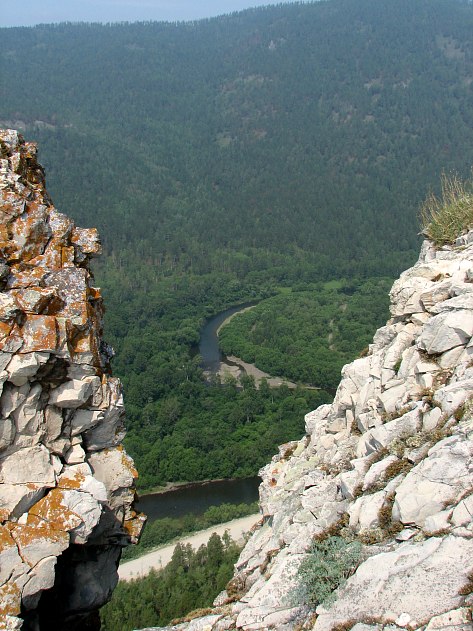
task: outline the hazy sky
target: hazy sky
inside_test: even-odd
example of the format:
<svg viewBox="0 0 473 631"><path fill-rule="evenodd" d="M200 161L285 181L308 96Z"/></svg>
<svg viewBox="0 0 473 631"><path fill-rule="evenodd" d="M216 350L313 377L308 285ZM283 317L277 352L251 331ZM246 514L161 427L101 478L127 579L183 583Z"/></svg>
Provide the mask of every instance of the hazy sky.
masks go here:
<svg viewBox="0 0 473 631"><path fill-rule="evenodd" d="M167 21L188 20L219 15L252 7L278 3L282 0L0 0L0 26L28 26L41 23L49 23L65 21L109 22L124 21L161 20Z"/></svg>

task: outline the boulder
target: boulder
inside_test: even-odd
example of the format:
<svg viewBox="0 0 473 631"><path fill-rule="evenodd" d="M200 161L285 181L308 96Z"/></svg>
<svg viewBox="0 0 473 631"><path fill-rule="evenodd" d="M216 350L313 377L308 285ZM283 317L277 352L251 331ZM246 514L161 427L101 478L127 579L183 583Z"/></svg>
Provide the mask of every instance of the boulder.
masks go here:
<svg viewBox="0 0 473 631"><path fill-rule="evenodd" d="M405 524L414 524L422 528L427 518L443 510L446 504L455 504L463 494L473 487L473 442L464 440L460 437L456 436L443 439L430 450L428 457L410 471L397 489L393 509L393 518Z"/></svg>
<svg viewBox="0 0 473 631"><path fill-rule="evenodd" d="M419 347L430 354L436 354L443 353L456 347L466 345L473 333L473 320L471 316L471 312L465 309L443 312L431 318L424 328L419 338L418 343Z"/></svg>
<svg viewBox="0 0 473 631"><path fill-rule="evenodd" d="M42 444L37 446L21 449L5 457L0 460L0 478L3 483L24 485L31 484L41 484L47 487L53 487L55 484L55 474L49 451Z"/></svg>
<svg viewBox="0 0 473 631"><path fill-rule="evenodd" d="M34 609L38 606L41 594L44 590L48 590L53 587L55 579L55 568L57 560L57 556L51 556L41 560L37 564L28 574L28 579L23 588L22 593L22 602L26 610Z"/></svg>
<svg viewBox="0 0 473 631"><path fill-rule="evenodd" d="M50 354L46 353L32 352L34 353L29 353L14 355L7 366L8 380L16 386L21 386L27 383L30 377L33 377L41 366L48 360Z"/></svg>
<svg viewBox="0 0 473 631"><path fill-rule="evenodd" d="M54 405L60 408L70 408L75 409L86 403L91 397L93 393L92 382L85 380L71 380L62 384L51 391L49 399L49 404Z"/></svg>
<svg viewBox="0 0 473 631"><path fill-rule="evenodd" d="M375 619L381 624L394 623L402 614L409 615L409 624L416 628L432 618L461 606L462 597L459 593L467 581L467 576L472 567L473 541L450 536L443 538L431 538L421 543L406 542L391 552L379 553L363 562L343 588L339 589L336 600L331 607L317 607L318 618L313 628L316 631L329 631L336 625L351 620ZM433 575L435 579L435 590L432 581Z"/></svg>

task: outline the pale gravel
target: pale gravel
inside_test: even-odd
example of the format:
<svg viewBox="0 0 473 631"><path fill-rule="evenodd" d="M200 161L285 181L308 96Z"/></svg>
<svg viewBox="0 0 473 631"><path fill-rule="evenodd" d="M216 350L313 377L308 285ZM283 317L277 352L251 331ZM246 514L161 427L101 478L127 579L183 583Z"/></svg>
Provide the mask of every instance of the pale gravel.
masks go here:
<svg viewBox="0 0 473 631"><path fill-rule="evenodd" d="M119 579L127 581L140 577L145 576L153 569L159 570L170 562L177 543L184 545L190 544L195 549L207 543L213 533L217 533L220 537L227 531L233 540L240 543L244 541L245 535L262 518L258 513L248 516L230 521L223 524L216 525L203 531L199 531L193 534L158 548L153 551L133 560L121 563L118 569Z"/></svg>

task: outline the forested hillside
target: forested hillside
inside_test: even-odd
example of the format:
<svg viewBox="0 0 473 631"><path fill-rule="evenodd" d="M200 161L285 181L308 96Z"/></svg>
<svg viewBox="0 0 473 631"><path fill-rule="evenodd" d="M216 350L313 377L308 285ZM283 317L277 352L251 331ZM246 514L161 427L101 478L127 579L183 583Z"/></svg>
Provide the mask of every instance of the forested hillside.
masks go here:
<svg viewBox="0 0 473 631"><path fill-rule="evenodd" d="M302 413L328 396L305 391L253 394L251 383L223 398L222 388L204 386L196 358L190 352L204 318L232 304L268 297L287 287L308 288L319 281L392 277L413 262L418 249L417 207L430 188L436 189L442 169L467 174L473 161L473 8L470 2L455 0L333 0L325 2L285 4L187 24L148 23L109 25L78 24L1 29L1 125L23 128L26 138L37 141L55 206L71 215L81 225L99 227L106 253L96 268L97 282L103 286L107 306L106 335L118 352L113 369L124 380L129 414L129 445L148 486L162 481L252 473L280 441L295 437L302 431ZM293 308L291 316L296 329L305 325ZM386 317L374 312L370 322L373 329ZM262 399L247 413L246 397ZM353 353L365 345L354 340Z"/></svg>

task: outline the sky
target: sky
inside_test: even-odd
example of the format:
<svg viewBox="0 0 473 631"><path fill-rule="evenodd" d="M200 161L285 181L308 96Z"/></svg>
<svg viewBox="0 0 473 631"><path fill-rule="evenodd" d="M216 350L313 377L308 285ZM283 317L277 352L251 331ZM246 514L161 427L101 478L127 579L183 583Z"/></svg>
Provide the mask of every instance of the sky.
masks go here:
<svg viewBox="0 0 473 631"><path fill-rule="evenodd" d="M172 21L191 20L215 16L252 7L273 4L279 4L282 0L0 0L0 26L30 26L41 23L54 23L66 21L107 22L156 20L161 21Z"/></svg>

